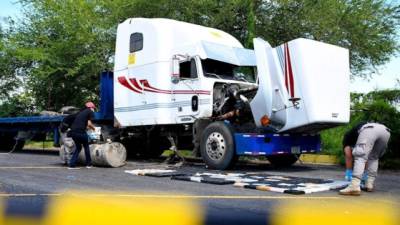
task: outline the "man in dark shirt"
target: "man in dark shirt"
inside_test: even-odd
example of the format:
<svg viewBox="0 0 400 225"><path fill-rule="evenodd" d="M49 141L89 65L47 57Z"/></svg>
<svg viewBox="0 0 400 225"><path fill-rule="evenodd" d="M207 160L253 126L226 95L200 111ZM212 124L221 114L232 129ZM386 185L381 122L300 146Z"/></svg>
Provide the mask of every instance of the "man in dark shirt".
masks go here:
<svg viewBox="0 0 400 225"><path fill-rule="evenodd" d="M345 178L347 181L351 181L352 177L353 161L352 150L356 144L358 136L358 132L361 128L363 126L367 123L365 122L360 122L350 130L345 133L342 144L345 157L345 168L346 166Z"/></svg>
<svg viewBox="0 0 400 225"><path fill-rule="evenodd" d="M390 136L390 130L384 125L377 123L360 123L345 134L343 142L345 153L349 148L350 156L354 158L353 172L352 174L351 183L344 189L340 190L339 194L346 195L355 195L357 196L361 194L360 184L365 168L367 172L367 178L365 184L366 191L371 192L374 188L374 183L377 176L379 158L382 157L386 149ZM346 167L348 166L346 162Z"/></svg>
<svg viewBox="0 0 400 225"><path fill-rule="evenodd" d="M90 102L87 102L82 110L77 114L75 119L71 126L71 130L68 132L68 136L70 136L74 141L76 147L72 157L69 163L69 168L71 169L75 168L78 157L82 147L83 146L85 152L86 166L88 168L92 168L88 136L86 132L87 128L95 130L95 128L91 121L94 117L94 113L95 107L94 103Z"/></svg>

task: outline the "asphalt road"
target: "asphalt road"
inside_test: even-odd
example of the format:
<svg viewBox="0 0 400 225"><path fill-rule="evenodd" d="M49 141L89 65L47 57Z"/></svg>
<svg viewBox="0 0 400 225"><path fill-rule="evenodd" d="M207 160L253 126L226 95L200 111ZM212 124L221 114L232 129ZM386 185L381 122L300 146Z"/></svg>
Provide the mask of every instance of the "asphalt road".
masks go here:
<svg viewBox="0 0 400 225"><path fill-rule="evenodd" d="M400 171L380 170L375 193L364 193L359 197L350 197L338 195L337 191L328 191L302 195L293 195L238 188L231 185L215 185L171 180L167 178L157 178L131 175L124 172L126 170L152 168L166 168L171 165L164 164L162 159L149 161L141 160L129 160L126 166L119 168L105 168L95 167L90 169L82 168L78 170L69 170L62 165L57 154L24 150L24 152L8 154L0 152L0 198L6 198L12 202L13 207L20 207L40 205L49 198L60 196L67 192L88 191L93 194L134 200L139 196L152 198L191 199L199 202L204 206L215 211L254 216L262 216L277 204L296 200L317 201L324 204L328 204L340 201L351 203L355 198L368 200L372 199L379 202L388 202L399 206L398 200L400 195ZM232 170L227 172L255 172L279 175L285 175L314 178L335 179L341 180L344 175L344 169L337 166L307 165L298 163L289 169L276 169L265 163L258 164L248 163L241 163ZM190 163L178 169L184 172L219 172L207 170L203 163Z"/></svg>

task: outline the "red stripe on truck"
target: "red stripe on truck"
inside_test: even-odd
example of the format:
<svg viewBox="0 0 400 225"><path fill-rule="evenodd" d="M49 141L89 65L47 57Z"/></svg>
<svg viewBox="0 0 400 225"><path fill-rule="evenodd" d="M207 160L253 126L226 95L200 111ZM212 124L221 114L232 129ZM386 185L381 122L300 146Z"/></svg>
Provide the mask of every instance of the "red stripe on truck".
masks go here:
<svg viewBox="0 0 400 225"><path fill-rule="evenodd" d="M123 76L119 77L118 78L118 82L122 85L130 90L131 90L137 93L141 93L141 92L133 88L129 83L127 79Z"/></svg>
<svg viewBox="0 0 400 225"><path fill-rule="evenodd" d="M125 87L137 93L142 93L143 91L148 92L163 94L189 94L206 95L210 95L211 91L201 90L165 90L157 88L151 86L148 80L139 80L135 78L129 78L130 83L128 80L124 77L126 76L120 76L122 77L118 77L118 82Z"/></svg>
<svg viewBox="0 0 400 225"><path fill-rule="evenodd" d="M294 83L293 72L291 62L290 54L287 42L284 46L285 46L285 84L291 97L294 98L295 93L294 88ZM289 87L288 85L289 82Z"/></svg>

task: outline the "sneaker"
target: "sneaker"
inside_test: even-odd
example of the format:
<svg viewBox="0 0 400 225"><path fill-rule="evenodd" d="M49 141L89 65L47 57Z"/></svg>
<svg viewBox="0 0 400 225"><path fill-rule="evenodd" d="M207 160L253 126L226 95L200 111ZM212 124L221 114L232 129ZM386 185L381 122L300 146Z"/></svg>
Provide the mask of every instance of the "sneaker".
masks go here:
<svg viewBox="0 0 400 225"><path fill-rule="evenodd" d="M354 178L353 178L351 182L346 188L339 191L339 194L344 195L358 196L361 195L360 183L360 179Z"/></svg>
<svg viewBox="0 0 400 225"><path fill-rule="evenodd" d="M344 195L358 196L361 195L361 189L359 187L357 188L350 185L344 189L340 190L339 193L339 194Z"/></svg>
<svg viewBox="0 0 400 225"><path fill-rule="evenodd" d="M373 192L374 190L374 185L375 177L368 177L368 178L365 183L365 191L369 192Z"/></svg>
<svg viewBox="0 0 400 225"><path fill-rule="evenodd" d="M88 169L89 169L93 167L94 166L90 165L85 167L87 168Z"/></svg>

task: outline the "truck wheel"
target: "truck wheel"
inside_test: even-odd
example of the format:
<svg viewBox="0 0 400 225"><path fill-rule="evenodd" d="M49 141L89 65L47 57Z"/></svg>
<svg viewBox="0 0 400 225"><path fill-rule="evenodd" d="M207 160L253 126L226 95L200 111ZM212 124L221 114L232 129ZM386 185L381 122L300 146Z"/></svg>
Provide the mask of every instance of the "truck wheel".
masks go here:
<svg viewBox="0 0 400 225"><path fill-rule="evenodd" d="M297 161L300 156L300 154L286 154L284 155L275 155L267 156L267 158L270 163L276 167L288 167L292 165Z"/></svg>
<svg viewBox="0 0 400 225"><path fill-rule="evenodd" d="M227 169L233 166L236 161L237 157L235 151L235 144L233 134L234 133L231 127L223 122L218 121L212 123L206 127L202 135L200 146L201 155L206 165L211 169L215 169L222 170Z"/></svg>

